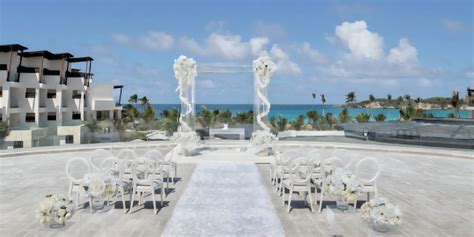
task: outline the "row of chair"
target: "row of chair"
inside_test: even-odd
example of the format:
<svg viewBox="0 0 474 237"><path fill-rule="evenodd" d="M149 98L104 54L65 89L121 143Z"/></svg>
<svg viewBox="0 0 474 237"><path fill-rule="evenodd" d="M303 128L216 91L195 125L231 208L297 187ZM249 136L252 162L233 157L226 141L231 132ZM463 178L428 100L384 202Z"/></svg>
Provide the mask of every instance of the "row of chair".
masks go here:
<svg viewBox="0 0 474 237"><path fill-rule="evenodd" d="M293 192L304 193L306 203L309 196L309 206L312 212L314 206L318 205L319 198L319 212L321 212L326 191L326 181L328 176L331 175L336 168L345 169L349 169L352 164L352 160L346 164L340 159L341 155L341 151L331 147L324 147L326 148L312 150L309 154L301 154L300 152L291 150L275 155L275 161L272 165L270 171L270 180L275 187L279 196L282 196L282 203L285 204L285 191L288 190L288 212L290 212ZM376 197L378 192L376 182L380 173L380 166L376 159L369 157L359 160L355 166L355 175L361 185L361 193L366 193L368 201L372 192ZM357 200L352 204L356 209ZM311 192L314 187L314 200ZM373 168L371 172L367 172L368 168Z"/></svg>
<svg viewBox="0 0 474 237"><path fill-rule="evenodd" d="M172 161L176 149L172 149L165 157L161 152L155 149L149 149L141 158L133 149L123 149L115 156L109 151L102 149L98 149L93 152L89 160L79 157L70 159L66 166L66 173L69 179L69 198L72 198L72 193L76 192L76 204L79 205L79 198L83 190L83 179L85 174L93 172L101 173L115 176L117 183L118 193L121 197L124 212L127 213L125 202L125 192L129 191L131 203L129 211L131 214L136 195L138 194L139 205L141 205L142 196L146 193L150 193L152 197L154 210L157 214L155 199L155 190L160 189L161 199L161 206L163 206L165 187L169 190L170 174L174 172L173 184L175 184L177 177L177 163Z"/></svg>

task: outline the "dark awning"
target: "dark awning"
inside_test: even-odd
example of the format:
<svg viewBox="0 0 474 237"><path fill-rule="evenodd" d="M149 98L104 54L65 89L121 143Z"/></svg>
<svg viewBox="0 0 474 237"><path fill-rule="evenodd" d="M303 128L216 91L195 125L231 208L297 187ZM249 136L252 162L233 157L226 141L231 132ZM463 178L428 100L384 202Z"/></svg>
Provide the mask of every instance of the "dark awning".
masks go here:
<svg viewBox="0 0 474 237"><path fill-rule="evenodd" d="M114 85L114 87L112 88L116 89L123 88L123 85Z"/></svg>
<svg viewBox="0 0 474 237"><path fill-rule="evenodd" d="M10 44L8 45L0 45L0 52L6 52L15 51L24 50L28 49L28 48L19 44Z"/></svg>
<svg viewBox="0 0 474 237"><path fill-rule="evenodd" d="M76 58L71 58L65 59L69 62L82 62L93 61L93 58L89 57L74 57Z"/></svg>
<svg viewBox="0 0 474 237"><path fill-rule="evenodd" d="M73 55L69 53L62 53L54 54L46 50L41 50L43 51L38 51L24 52L19 54L20 56L28 58L29 57L43 57L50 60L59 60L73 57Z"/></svg>

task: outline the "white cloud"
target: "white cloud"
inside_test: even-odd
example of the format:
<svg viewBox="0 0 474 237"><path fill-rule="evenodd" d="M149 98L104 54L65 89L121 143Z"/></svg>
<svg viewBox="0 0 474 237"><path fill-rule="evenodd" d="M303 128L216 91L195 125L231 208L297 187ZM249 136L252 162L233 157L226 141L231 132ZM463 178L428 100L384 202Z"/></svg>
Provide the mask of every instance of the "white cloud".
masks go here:
<svg viewBox="0 0 474 237"><path fill-rule="evenodd" d="M441 20L441 25L446 29L451 31L458 32L466 31L467 29L467 28L464 23L456 20L446 18Z"/></svg>
<svg viewBox="0 0 474 237"><path fill-rule="evenodd" d="M173 48L175 39L171 35L164 32L150 31L147 35L141 36L134 38L121 33L113 34L112 37L116 43L128 45L132 47L136 47L148 49L153 50L168 50Z"/></svg>
<svg viewBox="0 0 474 237"><path fill-rule="evenodd" d="M282 50L278 44L274 44L271 49L270 51L270 55L275 61L277 65L277 69L276 73L280 74L293 75L298 75L302 73L302 71L298 64L297 64L291 60L287 53L286 53Z"/></svg>
<svg viewBox="0 0 474 237"><path fill-rule="evenodd" d="M139 39L139 42L143 44L143 47L150 49L160 50L164 50L171 49L174 45L174 38L170 35L164 32L155 32L151 31L147 36L144 36Z"/></svg>
<svg viewBox="0 0 474 237"><path fill-rule="evenodd" d="M364 21L356 21L354 22L345 22L340 25L336 26L335 33L338 40L344 44L342 45L350 51L347 54L331 59L315 49L313 49L309 43L305 43L298 49L302 52L315 64L318 70L328 77L343 78L351 80L356 79L360 81L369 82L375 81L387 84L394 84L393 80L397 80L401 78L413 78L428 77L429 72L425 70L419 61L417 49L405 38L400 39L397 47L391 48L386 56L383 48L384 44L383 37L376 33L368 30L367 25Z"/></svg>
<svg viewBox="0 0 474 237"><path fill-rule="evenodd" d="M336 27L336 35L349 49L351 54L349 55L359 58L376 59L374 60L380 59L383 55L383 38L376 33L371 32L367 29L367 25L365 21L356 21L352 23L346 22Z"/></svg>
<svg viewBox="0 0 474 237"><path fill-rule="evenodd" d="M201 46L194 38L185 37L181 38L180 42L182 46L190 51L199 55L209 56L213 56L229 60L240 60L249 58L251 56L259 55L263 53L263 49L269 41L269 39L265 37L256 37L252 38L248 41L243 41L240 35L229 33L220 33L212 32Z"/></svg>
<svg viewBox="0 0 474 237"><path fill-rule="evenodd" d="M399 46L391 49L389 54L387 57L387 59L389 63L407 64L417 64L418 62L417 53L417 49L413 46L410 43L407 38L403 38L399 40Z"/></svg>

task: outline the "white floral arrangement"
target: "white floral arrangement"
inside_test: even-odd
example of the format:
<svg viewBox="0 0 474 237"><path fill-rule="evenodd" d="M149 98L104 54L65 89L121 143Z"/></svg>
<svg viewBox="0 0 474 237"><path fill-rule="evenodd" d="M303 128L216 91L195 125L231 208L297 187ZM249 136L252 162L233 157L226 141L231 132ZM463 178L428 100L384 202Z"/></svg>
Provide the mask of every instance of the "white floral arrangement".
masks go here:
<svg viewBox="0 0 474 237"><path fill-rule="evenodd" d="M372 221L379 224L397 225L401 223L401 219L402 215L401 211L399 207L389 202L385 198L377 197L365 203L361 206L360 213L362 218L367 221Z"/></svg>
<svg viewBox="0 0 474 237"><path fill-rule="evenodd" d="M189 58L183 55L181 55L177 60L176 58L173 67L176 79L180 82L180 86L190 84L194 84L194 79L197 75L197 66L196 62L193 58ZM180 88L179 86L178 89Z"/></svg>
<svg viewBox="0 0 474 237"><path fill-rule="evenodd" d="M278 141L278 138L272 133L268 131L264 130L256 130L252 135L251 140L253 145L263 147L267 146L271 146L274 142Z"/></svg>
<svg viewBox="0 0 474 237"><path fill-rule="evenodd" d="M356 178L354 174L346 170L340 168L336 168L333 173L326 178L326 194L330 194L328 195L339 198L345 202L352 203L356 201L361 191L362 187Z"/></svg>
<svg viewBox="0 0 474 237"><path fill-rule="evenodd" d="M40 206L37 212L37 217L41 224L58 224L63 225L66 219L68 219L72 216L73 212L72 206L72 202L63 196L51 194L49 194L40 202Z"/></svg>
<svg viewBox="0 0 474 237"><path fill-rule="evenodd" d="M186 132L180 131L174 133L170 140L175 142L178 143L183 153L187 154L191 151L197 146L199 141L199 136L195 133L197 132L190 131L192 132Z"/></svg>
<svg viewBox="0 0 474 237"><path fill-rule="evenodd" d="M94 173L89 173L84 176L83 186L84 190L89 197L96 198L104 198L112 196L117 192L117 180L115 176L106 174Z"/></svg>

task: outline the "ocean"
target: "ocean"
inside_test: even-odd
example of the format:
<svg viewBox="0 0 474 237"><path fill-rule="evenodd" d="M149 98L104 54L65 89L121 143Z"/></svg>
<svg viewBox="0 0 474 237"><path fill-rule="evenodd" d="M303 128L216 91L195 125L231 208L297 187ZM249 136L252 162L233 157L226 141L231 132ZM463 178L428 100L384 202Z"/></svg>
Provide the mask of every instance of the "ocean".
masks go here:
<svg viewBox="0 0 474 237"><path fill-rule="evenodd" d="M275 104L271 106L269 117L276 117L281 115L290 120L294 119L298 116L302 114L306 117L306 113L313 108L312 104L303 104L291 105ZM396 109L376 109L354 108L348 108L348 111L351 117L355 117L358 114L364 112L369 112L371 115L371 120L374 120L374 116L378 114L384 114L389 121L400 120L399 111ZM203 106L207 107L210 110L230 110L233 114L233 116L240 112L245 112L253 110L253 104L196 104L196 111L199 112ZM336 116L344 109L339 105L322 105L318 104L313 107L319 113L328 113L332 113ZM169 110L174 108L179 109L181 105L177 104L153 104L157 118L163 110ZM431 113L436 118L447 118L449 113L454 113L454 110L426 110L426 113ZM468 118L468 112L461 110L460 114L462 118Z"/></svg>

